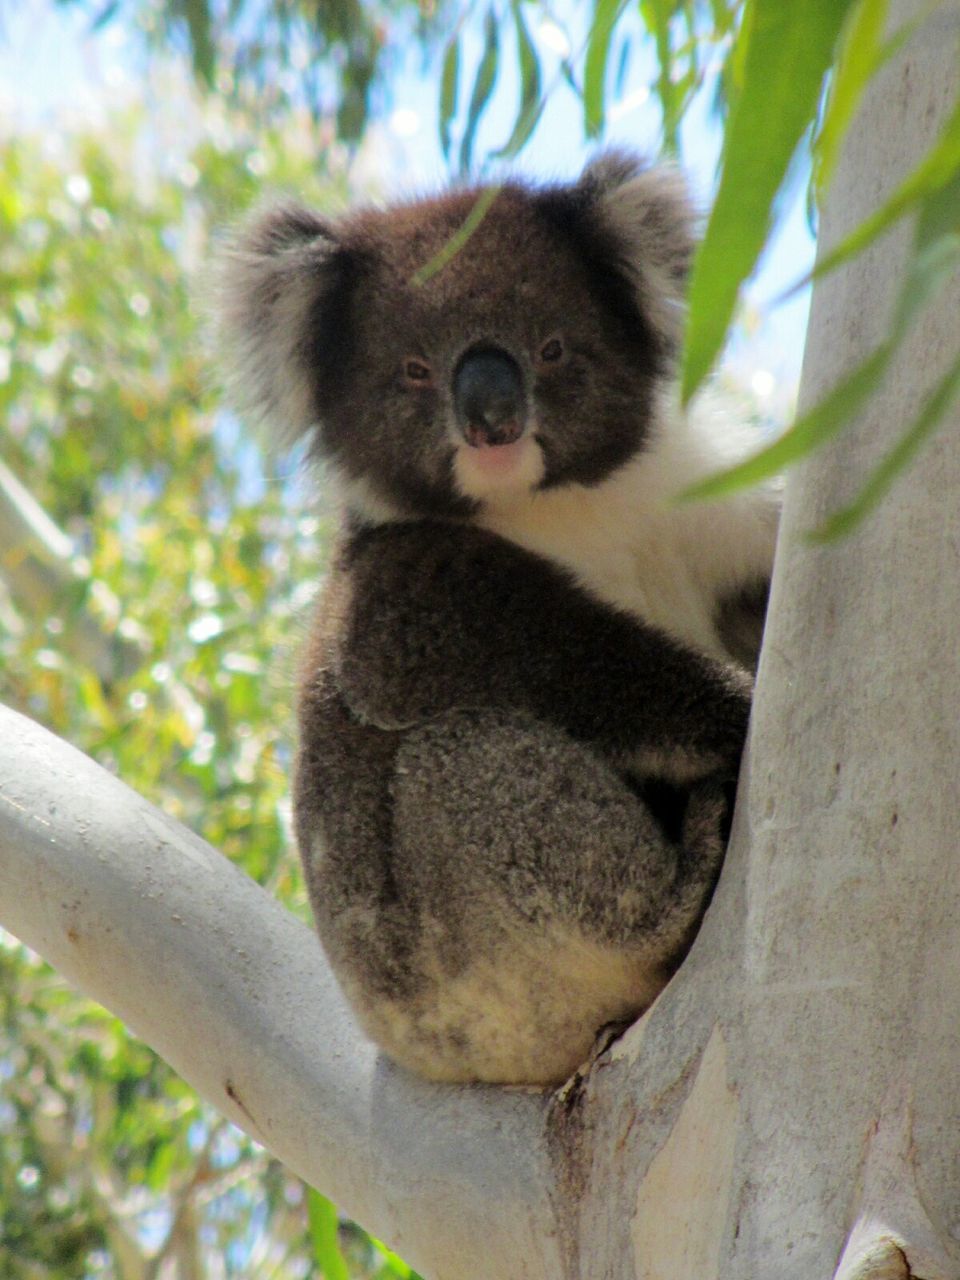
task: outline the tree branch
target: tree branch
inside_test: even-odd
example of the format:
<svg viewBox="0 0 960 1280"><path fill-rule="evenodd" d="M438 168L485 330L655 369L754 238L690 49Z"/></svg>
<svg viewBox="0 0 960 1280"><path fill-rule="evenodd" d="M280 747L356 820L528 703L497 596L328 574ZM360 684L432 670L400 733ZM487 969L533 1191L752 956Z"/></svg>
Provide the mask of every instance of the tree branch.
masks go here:
<svg viewBox="0 0 960 1280"><path fill-rule="evenodd" d="M546 1104L542 1094L482 1088L455 1089L421 1083L378 1058L374 1047L362 1037L337 988L314 935L221 855L73 748L14 711L0 707L0 920L89 996L113 1010L207 1100L423 1271L455 1280L476 1276L478 1242L483 1241L487 1274L555 1278L562 1274L551 1230L550 1163L544 1133Z"/></svg>

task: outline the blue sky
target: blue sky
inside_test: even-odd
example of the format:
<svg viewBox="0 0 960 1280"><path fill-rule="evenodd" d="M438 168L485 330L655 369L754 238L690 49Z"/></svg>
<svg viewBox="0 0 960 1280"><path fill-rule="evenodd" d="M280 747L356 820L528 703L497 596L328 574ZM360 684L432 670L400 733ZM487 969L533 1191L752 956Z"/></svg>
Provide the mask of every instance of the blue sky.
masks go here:
<svg viewBox="0 0 960 1280"><path fill-rule="evenodd" d="M52 0L28 0L14 10L6 7L0 49L0 129L35 126L60 128L71 116L106 121L110 112L140 92L133 42L117 22L92 37L86 35L87 22L73 9L55 6ZM739 383L751 385L775 419L788 411L799 372L809 299L806 291L784 306L770 306L812 263L813 243L804 212L804 182L800 180L786 199L776 236L748 292L748 307L754 323L732 341L725 364ZM413 48L392 85L391 101L366 156L386 194L435 187L443 181L446 171L437 140L437 65L424 67L421 53ZM533 177L564 178L574 176L595 148L583 141L579 104L571 91L550 73L548 56L545 87L555 84L540 126L515 167ZM653 80L653 54L642 49L628 74L620 99L610 104L605 143L623 144L650 155L657 153L659 113L646 88ZM683 131L683 164L698 202L706 208L712 192L720 139L703 94L688 115ZM502 142L510 132L516 95L510 32L504 37L500 84L478 139L477 154ZM462 60L469 76L479 54L479 35L468 31ZM541 32L542 44L559 33Z"/></svg>

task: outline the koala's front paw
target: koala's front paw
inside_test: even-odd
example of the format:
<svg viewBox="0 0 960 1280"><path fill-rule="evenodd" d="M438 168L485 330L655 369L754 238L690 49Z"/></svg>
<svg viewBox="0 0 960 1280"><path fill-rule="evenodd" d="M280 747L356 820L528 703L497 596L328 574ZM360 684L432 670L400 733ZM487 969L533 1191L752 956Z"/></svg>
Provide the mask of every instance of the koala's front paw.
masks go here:
<svg viewBox="0 0 960 1280"><path fill-rule="evenodd" d="M747 734L752 705L753 679L741 669L732 669L725 674L724 686L716 703L713 717L702 722L701 746L703 750L702 768L696 776L716 775L722 780L737 780L741 757Z"/></svg>

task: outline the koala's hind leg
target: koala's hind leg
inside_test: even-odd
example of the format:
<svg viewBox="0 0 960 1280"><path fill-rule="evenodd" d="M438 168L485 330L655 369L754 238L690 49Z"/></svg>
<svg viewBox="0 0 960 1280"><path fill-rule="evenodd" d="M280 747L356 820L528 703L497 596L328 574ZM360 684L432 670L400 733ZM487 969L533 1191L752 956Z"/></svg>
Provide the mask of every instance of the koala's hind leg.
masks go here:
<svg viewBox="0 0 960 1280"><path fill-rule="evenodd" d="M560 1082L583 1060L602 1025L634 1018L662 988L692 936L718 873L723 854L724 799L721 786L705 783L693 789L678 843L670 840L636 792L598 756L551 727L512 711L452 711L406 734L396 757L393 791L393 877L419 927L411 962L421 981L408 1000L378 1000L368 1006L368 1026L394 1057L435 1078L544 1083Z"/></svg>

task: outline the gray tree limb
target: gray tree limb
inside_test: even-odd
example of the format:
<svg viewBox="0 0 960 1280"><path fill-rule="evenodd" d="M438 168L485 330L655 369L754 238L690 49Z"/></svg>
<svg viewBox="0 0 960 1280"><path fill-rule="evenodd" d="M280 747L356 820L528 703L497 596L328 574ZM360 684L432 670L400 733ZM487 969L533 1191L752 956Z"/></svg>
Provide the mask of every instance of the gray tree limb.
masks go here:
<svg viewBox="0 0 960 1280"><path fill-rule="evenodd" d="M442 1090L423 1084L382 1062L359 1032L330 974L315 936L224 857L73 748L17 712L0 708L0 917L5 927L31 946L80 989L109 1008L161 1054L200 1094L302 1176L433 1274L468 1277L481 1240L495 1275L559 1275L543 1225L550 1215L547 1153L537 1140L546 1106L539 1094L488 1089ZM517 1258L541 1259L530 1272L511 1270Z"/></svg>

